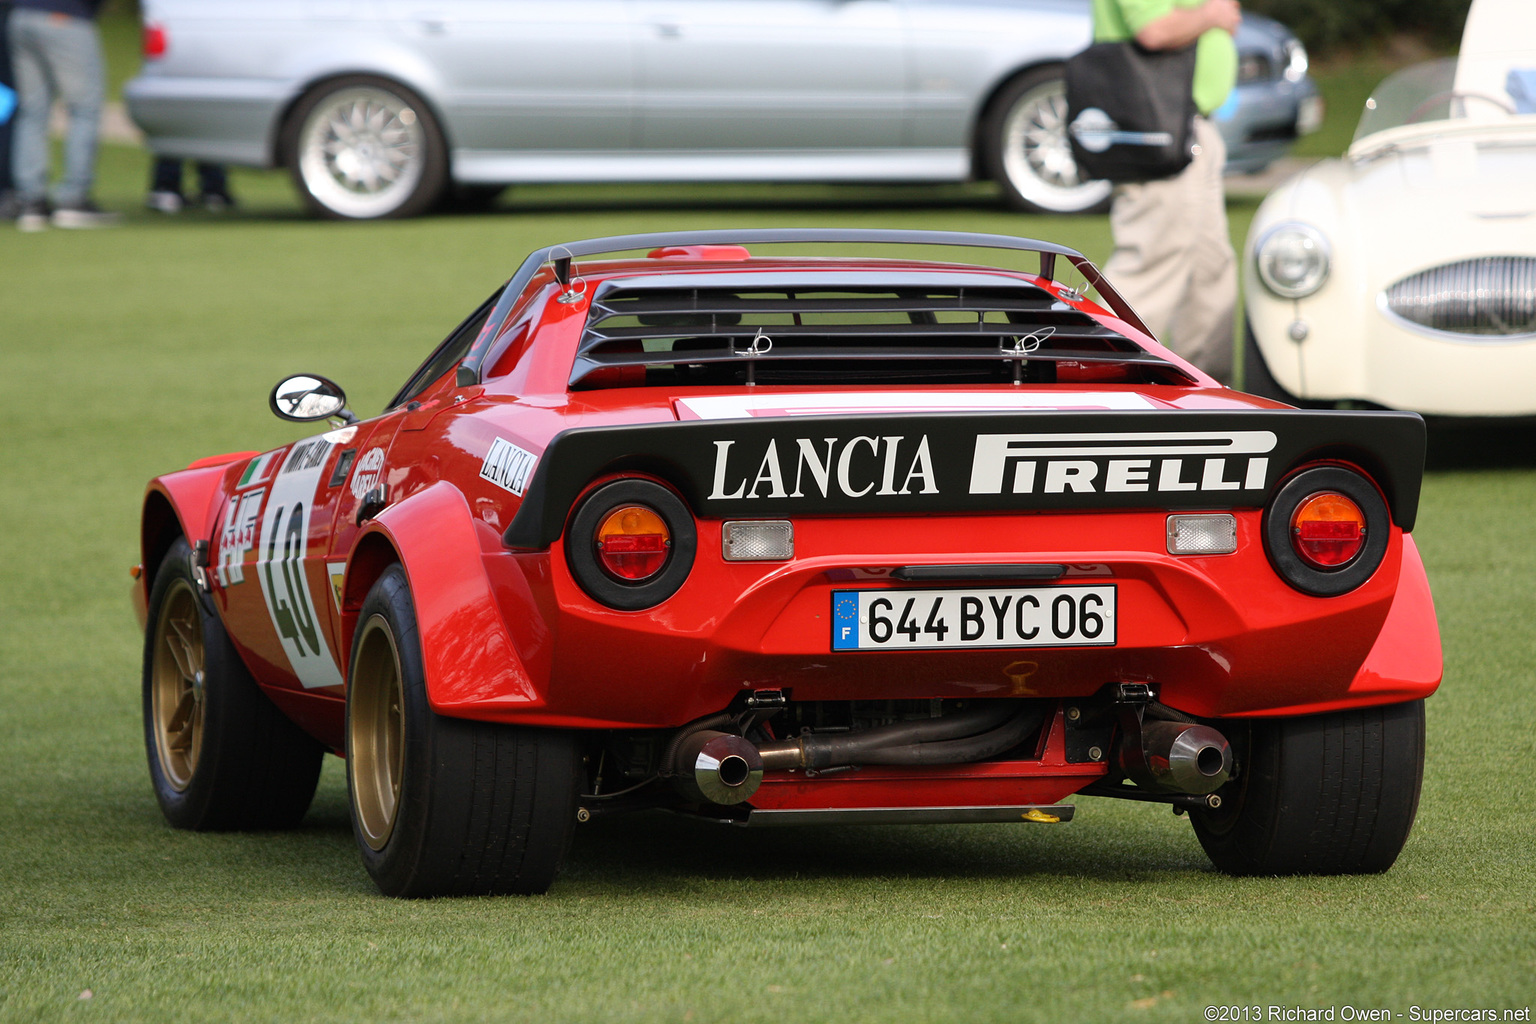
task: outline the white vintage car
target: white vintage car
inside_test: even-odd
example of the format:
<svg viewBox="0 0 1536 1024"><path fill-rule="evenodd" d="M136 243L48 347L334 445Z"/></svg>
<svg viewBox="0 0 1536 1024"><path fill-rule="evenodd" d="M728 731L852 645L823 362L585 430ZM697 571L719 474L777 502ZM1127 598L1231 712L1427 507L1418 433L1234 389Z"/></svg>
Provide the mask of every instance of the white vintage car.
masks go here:
<svg viewBox="0 0 1536 1024"><path fill-rule="evenodd" d="M1536 416L1536 7L1527 0L1475 0L1457 57L1415 65L1388 77L1368 100L1352 144L1343 158L1325 160L1286 182L1267 198L1255 215L1245 248L1246 386L1248 391L1296 404L1354 402L1450 417Z"/></svg>

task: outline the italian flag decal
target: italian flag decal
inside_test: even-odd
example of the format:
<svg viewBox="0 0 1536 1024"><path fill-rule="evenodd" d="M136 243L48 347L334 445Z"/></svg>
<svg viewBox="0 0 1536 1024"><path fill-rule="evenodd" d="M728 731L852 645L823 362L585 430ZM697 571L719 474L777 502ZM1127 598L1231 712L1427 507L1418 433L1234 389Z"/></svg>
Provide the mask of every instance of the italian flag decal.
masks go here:
<svg viewBox="0 0 1536 1024"><path fill-rule="evenodd" d="M266 480L272 467L278 460L283 450L279 449L259 456L251 460L236 485L237 490Z"/></svg>

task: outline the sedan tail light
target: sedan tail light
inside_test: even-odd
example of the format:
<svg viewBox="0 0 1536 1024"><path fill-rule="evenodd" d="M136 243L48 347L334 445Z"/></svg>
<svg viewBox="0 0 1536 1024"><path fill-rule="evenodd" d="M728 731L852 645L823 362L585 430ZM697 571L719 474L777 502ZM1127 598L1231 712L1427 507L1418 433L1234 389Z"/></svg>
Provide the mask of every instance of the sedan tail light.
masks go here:
<svg viewBox="0 0 1536 1024"><path fill-rule="evenodd" d="M163 57L168 49L168 36L164 26L156 22L147 22L143 25L141 38L142 56L148 60L154 60Z"/></svg>

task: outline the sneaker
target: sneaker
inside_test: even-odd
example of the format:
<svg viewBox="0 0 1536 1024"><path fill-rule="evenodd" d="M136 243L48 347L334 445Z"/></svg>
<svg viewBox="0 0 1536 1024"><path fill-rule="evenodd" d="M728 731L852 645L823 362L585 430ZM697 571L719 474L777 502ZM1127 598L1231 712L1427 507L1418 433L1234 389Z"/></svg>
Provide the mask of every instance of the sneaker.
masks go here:
<svg viewBox="0 0 1536 1024"><path fill-rule="evenodd" d="M199 198L200 204L207 212L220 213L233 209L236 204L234 198L228 192L203 192Z"/></svg>
<svg viewBox="0 0 1536 1024"><path fill-rule="evenodd" d="M46 202L42 200L33 200L22 204L16 220L17 228L24 232L39 232L47 229L49 222L49 210Z"/></svg>
<svg viewBox="0 0 1536 1024"><path fill-rule="evenodd" d="M168 190L157 190L147 193L145 201L146 208L167 215L179 213L183 208L184 200L180 192Z"/></svg>
<svg viewBox="0 0 1536 1024"><path fill-rule="evenodd" d="M52 224L57 227L69 229L82 229L112 226L118 223L121 218L120 214L100 210L93 202L87 200L71 206L56 208L52 215Z"/></svg>

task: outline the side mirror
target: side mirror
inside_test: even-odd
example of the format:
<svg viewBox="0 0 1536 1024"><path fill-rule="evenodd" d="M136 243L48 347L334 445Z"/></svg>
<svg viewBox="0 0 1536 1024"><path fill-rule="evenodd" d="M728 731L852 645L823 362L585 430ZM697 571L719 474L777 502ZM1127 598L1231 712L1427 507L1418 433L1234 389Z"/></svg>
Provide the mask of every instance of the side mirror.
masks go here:
<svg viewBox="0 0 1536 1024"><path fill-rule="evenodd" d="M308 422L338 417L349 423L357 422L357 417L346 408L345 394L338 384L318 375L304 374L285 378L275 386L269 398L269 405L273 413L281 419L299 422Z"/></svg>

